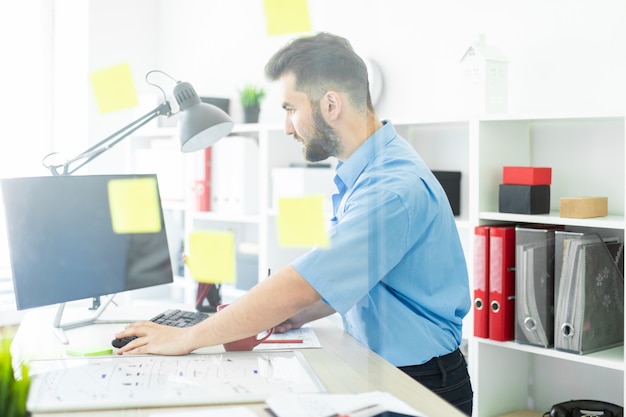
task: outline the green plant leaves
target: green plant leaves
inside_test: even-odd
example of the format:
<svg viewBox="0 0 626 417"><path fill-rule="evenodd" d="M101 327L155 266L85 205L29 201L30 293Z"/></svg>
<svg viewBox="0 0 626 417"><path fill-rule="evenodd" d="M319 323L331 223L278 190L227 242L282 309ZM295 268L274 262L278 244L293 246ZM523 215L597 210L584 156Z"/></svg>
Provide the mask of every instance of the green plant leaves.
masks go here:
<svg viewBox="0 0 626 417"><path fill-rule="evenodd" d="M15 377L10 349L11 343L11 339L3 337L0 333L0 415L7 417L22 417L26 415L26 403L30 386L30 380L28 372L28 367L23 363L21 367L21 376L18 380Z"/></svg>
<svg viewBox="0 0 626 417"><path fill-rule="evenodd" d="M263 88L251 84L247 84L244 88L239 91L240 102L243 107L250 107L259 106L261 101L265 96L265 92Z"/></svg>

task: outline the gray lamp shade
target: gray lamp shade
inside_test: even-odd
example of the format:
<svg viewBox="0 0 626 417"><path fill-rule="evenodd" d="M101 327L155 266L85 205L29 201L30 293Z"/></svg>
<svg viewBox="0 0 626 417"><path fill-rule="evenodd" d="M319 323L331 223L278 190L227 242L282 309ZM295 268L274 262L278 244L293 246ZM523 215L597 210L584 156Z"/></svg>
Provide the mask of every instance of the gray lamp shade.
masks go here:
<svg viewBox="0 0 626 417"><path fill-rule="evenodd" d="M213 105L207 103L203 103L196 93L193 87L188 82L179 82L174 89L174 95L180 107L179 126L179 135L182 152L191 152L209 147L222 138L226 136L232 131L234 124L229 115L219 108Z"/></svg>

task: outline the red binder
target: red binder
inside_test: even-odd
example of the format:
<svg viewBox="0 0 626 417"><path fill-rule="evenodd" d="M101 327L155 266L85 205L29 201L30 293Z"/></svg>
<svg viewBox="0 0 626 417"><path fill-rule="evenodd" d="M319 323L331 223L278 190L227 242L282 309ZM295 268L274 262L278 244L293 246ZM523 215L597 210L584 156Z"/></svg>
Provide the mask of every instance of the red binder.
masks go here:
<svg viewBox="0 0 626 417"><path fill-rule="evenodd" d="M476 226L474 232L474 247L473 270L474 292L473 304L474 336L485 338L489 338L489 269L490 265L489 260L489 226Z"/></svg>
<svg viewBox="0 0 626 417"><path fill-rule="evenodd" d="M201 154L200 168L197 177L194 188L196 204L196 211L211 211L211 148L209 147L204 150Z"/></svg>
<svg viewBox="0 0 626 417"><path fill-rule="evenodd" d="M489 233L489 247L490 257L489 280L489 338L494 340L503 341L514 339L515 292L515 226L491 226Z"/></svg>

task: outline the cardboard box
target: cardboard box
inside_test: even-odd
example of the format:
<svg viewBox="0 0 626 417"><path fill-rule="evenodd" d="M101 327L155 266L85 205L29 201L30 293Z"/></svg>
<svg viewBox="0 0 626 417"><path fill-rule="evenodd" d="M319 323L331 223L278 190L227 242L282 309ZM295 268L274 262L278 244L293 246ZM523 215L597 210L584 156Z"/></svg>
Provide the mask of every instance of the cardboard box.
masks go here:
<svg viewBox="0 0 626 417"><path fill-rule="evenodd" d="M582 218L603 217L608 215L608 197L560 197L560 217L571 218Z"/></svg>
<svg viewBox="0 0 626 417"><path fill-rule="evenodd" d="M546 214L550 212L550 185L523 185L501 184L499 190L499 211L503 213L532 214Z"/></svg>
<svg viewBox="0 0 626 417"><path fill-rule="evenodd" d="M503 173L502 184L529 185L551 185L551 177L552 169L549 167L539 167L517 166L505 166L503 169Z"/></svg>

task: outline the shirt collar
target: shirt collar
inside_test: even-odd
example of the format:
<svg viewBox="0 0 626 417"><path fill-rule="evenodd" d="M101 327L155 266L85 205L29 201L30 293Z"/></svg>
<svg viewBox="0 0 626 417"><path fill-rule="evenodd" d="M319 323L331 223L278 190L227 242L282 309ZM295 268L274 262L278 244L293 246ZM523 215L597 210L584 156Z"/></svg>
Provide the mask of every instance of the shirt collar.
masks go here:
<svg viewBox="0 0 626 417"><path fill-rule="evenodd" d="M374 157L378 151L394 138L397 134L391 122L387 120L383 120L383 126L377 130L362 144L356 150L345 162L338 161L336 169L337 175L345 185L349 188L353 186L359 176Z"/></svg>

